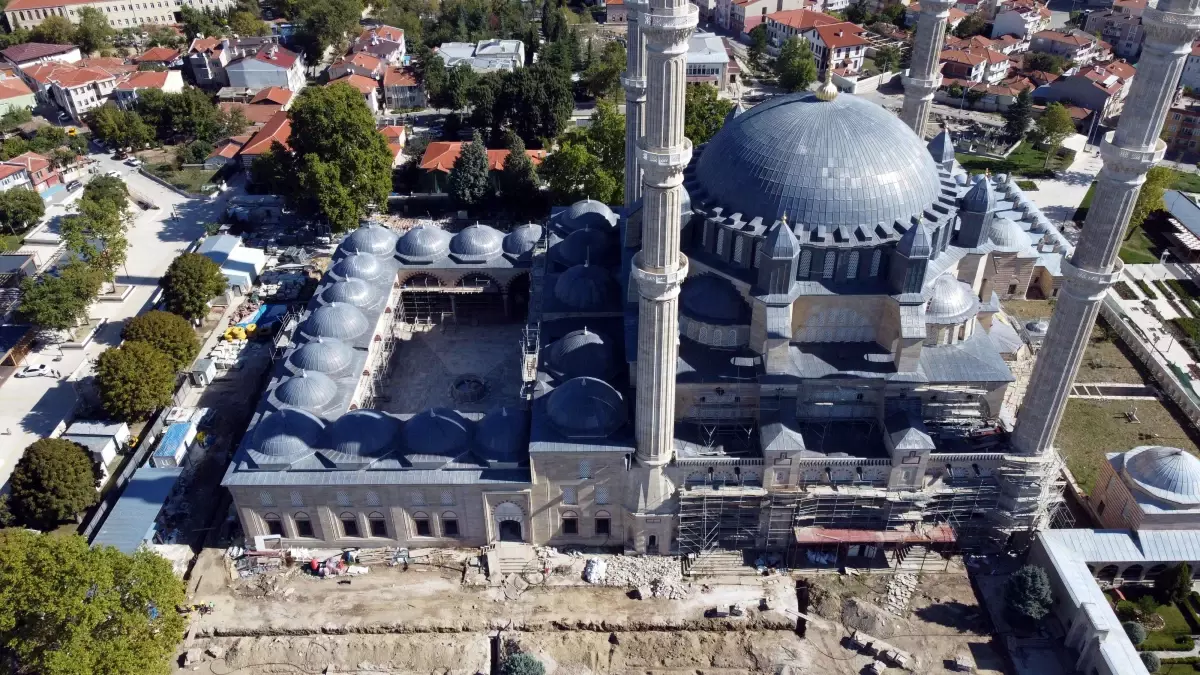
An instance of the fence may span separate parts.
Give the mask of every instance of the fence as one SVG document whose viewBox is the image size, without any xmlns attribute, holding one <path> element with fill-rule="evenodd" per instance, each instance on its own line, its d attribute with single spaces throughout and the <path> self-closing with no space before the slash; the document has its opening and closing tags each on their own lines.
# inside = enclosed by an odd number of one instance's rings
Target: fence
<svg viewBox="0 0 1200 675">
<path fill-rule="evenodd" d="M 93 512 L 81 532 L 82 536 L 90 542 L 111 509 L 119 499 L 128 481 L 136 470 L 140 467 L 154 446 L 159 435 L 165 426 L 167 408 L 162 408 L 156 414 L 152 421 L 144 428 L 138 444 L 129 460 Z"/>
</svg>

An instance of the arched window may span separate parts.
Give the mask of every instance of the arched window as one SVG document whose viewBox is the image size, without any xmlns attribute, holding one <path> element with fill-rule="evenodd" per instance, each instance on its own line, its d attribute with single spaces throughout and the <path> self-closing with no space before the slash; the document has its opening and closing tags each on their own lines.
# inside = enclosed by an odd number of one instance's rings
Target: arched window
<svg viewBox="0 0 1200 675">
<path fill-rule="evenodd" d="M 882 254 L 881 249 L 875 249 L 871 258 L 869 275 L 872 277 L 878 276 L 880 269 Z"/>
<path fill-rule="evenodd" d="M 315 536 L 311 520 L 307 513 L 303 512 L 298 512 L 293 515 L 293 520 L 295 524 L 297 536 L 303 538 L 311 538 Z"/>
<path fill-rule="evenodd" d="M 736 236 L 735 234 L 733 248 L 733 262 L 739 265 L 743 263 L 744 253 L 744 237 Z"/>
<path fill-rule="evenodd" d="M 368 520 L 371 537 L 383 538 L 387 538 L 388 535 L 386 519 L 382 513 L 378 512 L 371 512 L 368 516 Z"/>
<path fill-rule="evenodd" d="M 610 503 L 610 492 L 608 487 L 604 486 L 598 486 L 595 491 L 594 501 L 598 505 L 606 505 Z"/>
<path fill-rule="evenodd" d="M 592 477 L 590 460 L 582 460 L 578 462 L 579 478 L 582 479 L 588 479 Z"/>
<path fill-rule="evenodd" d="M 579 535 L 579 518 L 577 512 L 569 510 L 561 513 L 562 529 L 562 534 L 567 535 Z"/>
<path fill-rule="evenodd" d="M 800 258 L 797 275 L 799 279 L 805 279 L 811 274 L 812 253 L 810 249 L 803 249 Z"/>
<path fill-rule="evenodd" d="M 268 533 L 269 534 L 274 535 L 285 536 L 282 521 L 279 515 L 272 513 L 266 513 L 263 517 Z"/>
<path fill-rule="evenodd" d="M 837 254 L 833 251 L 825 251 L 824 256 L 822 277 L 825 279 L 833 279 L 836 268 Z"/>
<path fill-rule="evenodd" d="M 457 516 L 453 511 L 446 511 L 441 514 L 442 535 L 445 537 L 459 537 L 459 526 Z"/>
<path fill-rule="evenodd" d="M 265 507 L 272 507 L 275 505 L 274 500 L 272 496 L 269 492 L 261 491 L 259 496 L 260 500 L 260 504 Z"/>
<path fill-rule="evenodd" d="M 369 506 L 380 506 L 381 502 L 380 497 L 378 493 L 374 491 L 368 491 L 365 496 L 366 504 Z"/>
<path fill-rule="evenodd" d="M 350 512 L 343 512 L 339 517 L 341 524 L 343 537 L 359 537 L 360 533 L 356 516 Z"/>
<path fill-rule="evenodd" d="M 594 524 L 594 533 L 598 536 L 609 536 L 611 533 L 611 516 L 609 512 L 605 511 L 599 511 L 595 513 Z"/>
<path fill-rule="evenodd" d="M 343 507 L 347 507 L 352 505 L 351 499 L 349 493 L 343 490 L 338 490 L 336 494 L 336 500 L 338 505 Z"/>
<path fill-rule="evenodd" d="M 846 279 L 852 280 L 857 278 L 858 269 L 860 257 L 860 253 L 856 250 L 850 253 L 847 265 L 846 274 Z"/>
<path fill-rule="evenodd" d="M 426 537 L 432 536 L 432 532 L 431 523 L 428 515 L 423 512 L 417 512 L 412 515 L 414 523 L 416 535 Z"/>
</svg>

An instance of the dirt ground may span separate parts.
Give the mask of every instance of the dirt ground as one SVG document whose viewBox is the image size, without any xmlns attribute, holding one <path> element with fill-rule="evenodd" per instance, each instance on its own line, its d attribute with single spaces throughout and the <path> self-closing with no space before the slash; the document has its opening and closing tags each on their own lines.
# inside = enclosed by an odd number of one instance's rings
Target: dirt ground
<svg viewBox="0 0 1200 675">
<path fill-rule="evenodd" d="M 492 651 L 511 641 L 543 661 L 549 675 L 634 674 L 650 675 L 784 673 L 858 674 L 871 659 L 842 646 L 848 630 L 836 609 L 824 620 L 813 614 L 804 638 L 797 635 L 796 579 L 783 575 L 759 578 L 753 575 L 684 581 L 690 594 L 684 599 L 632 599 L 629 589 L 593 586 L 557 576 L 515 591 L 511 583 L 476 586 L 463 583 L 464 570 L 415 564 L 408 571 L 380 566 L 346 584 L 316 578 L 294 569 L 231 582 L 220 549 L 203 552 L 193 572 L 192 601 L 214 603 L 214 612 L 194 618 L 186 648 L 195 655 L 214 650 L 176 672 L 227 675 L 255 673 L 362 673 L 464 675 L 491 672 Z M 995 675 L 1003 671 L 986 635 L 966 575 L 961 573 L 926 575 L 908 618 L 891 617 L 891 643 L 914 653 L 921 662 L 914 673 L 944 673 L 949 660 L 960 654 L 972 654 L 982 674 Z M 886 588 L 887 576 L 847 578 L 824 575 L 829 591 L 824 608 L 838 607 L 844 598 L 874 598 Z M 705 619 L 705 610 L 735 603 L 751 608 L 743 618 Z M 769 600 L 769 610 L 758 610 L 762 598 Z"/>
</svg>

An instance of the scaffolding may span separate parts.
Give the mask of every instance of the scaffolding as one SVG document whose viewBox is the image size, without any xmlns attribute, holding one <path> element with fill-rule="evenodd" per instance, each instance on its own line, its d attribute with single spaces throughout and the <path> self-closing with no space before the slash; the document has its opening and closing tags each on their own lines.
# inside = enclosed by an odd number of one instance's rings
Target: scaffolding
<svg viewBox="0 0 1200 675">
<path fill-rule="evenodd" d="M 530 289 L 527 323 L 536 325 L 540 323 L 542 315 L 545 279 L 547 271 L 547 258 L 549 230 L 544 228 L 543 233 L 532 249 L 531 254 Z"/>
<path fill-rule="evenodd" d="M 1066 508 L 1063 496 L 1065 481 L 1063 474 L 1063 460 L 1056 450 L 1051 449 L 1038 455 L 1007 455 L 998 472 L 1001 494 L 998 508 L 995 513 L 996 524 L 1001 529 L 1011 534 L 1023 533 L 1031 535 L 1035 531 L 1048 528 L 1054 522 L 1072 522 L 1073 518 Z"/>
<path fill-rule="evenodd" d="M 695 555 L 697 560 L 709 552 L 719 549 L 739 550 L 757 547 L 761 525 L 761 517 L 767 494 L 763 488 L 741 486 L 723 487 L 705 485 L 686 489 L 680 492 L 679 529 L 679 542 L 681 552 Z"/>
<path fill-rule="evenodd" d="M 532 400 L 536 388 L 539 363 L 540 341 L 540 324 L 532 324 L 524 327 L 522 331 L 521 343 L 522 357 L 522 398 L 526 400 Z"/>
<path fill-rule="evenodd" d="M 367 377 L 362 397 L 362 407 L 373 409 L 378 408 L 383 402 L 390 401 L 389 384 L 394 364 L 393 357 L 398 342 L 397 331 L 401 322 L 397 312 L 387 311 L 388 320 L 382 332 L 372 344 L 365 367 Z M 394 303 L 389 300 L 389 307 Z"/>
</svg>

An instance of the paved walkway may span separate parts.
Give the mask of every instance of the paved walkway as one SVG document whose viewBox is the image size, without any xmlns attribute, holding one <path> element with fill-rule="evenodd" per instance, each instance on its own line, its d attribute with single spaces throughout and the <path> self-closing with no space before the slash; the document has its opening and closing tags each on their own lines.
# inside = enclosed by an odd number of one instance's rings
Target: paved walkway
<svg viewBox="0 0 1200 675">
<path fill-rule="evenodd" d="M 1039 190 L 1026 192 L 1027 197 L 1033 201 L 1050 220 L 1058 225 L 1067 239 L 1073 243 L 1078 239 L 1078 229 L 1074 227 L 1072 219 L 1088 190 L 1102 166 L 1102 161 L 1093 146 L 1085 150 L 1086 137 L 1077 133 L 1064 141 L 1064 146 L 1075 150 L 1076 154 L 1072 164 L 1052 179 L 1034 179 Z"/>
<path fill-rule="evenodd" d="M 102 350 L 119 343 L 124 321 L 149 308 L 151 296 L 156 292 L 160 278 L 174 258 L 204 232 L 204 224 L 218 220 L 233 189 L 215 200 L 190 200 L 148 179 L 106 155 L 91 155 L 98 163 L 97 176 L 117 169 L 132 191 L 152 198 L 162 208 L 145 212 L 133 207 L 134 221 L 127 232 L 130 245 L 127 264 L 117 278 L 117 283 L 133 285 L 131 293 L 122 302 L 96 302 L 88 315 L 108 322 L 98 330 L 95 340 L 83 350 L 61 350 L 54 346 L 30 354 L 25 363 L 29 365 L 47 364 L 61 372 L 64 378 L 10 378 L 0 386 L 0 490 L 6 490 L 9 477 L 25 447 L 37 439 L 53 435 L 71 419 L 78 400 L 77 383 L 91 373 L 94 360 Z M 48 215 L 61 215 L 82 190 L 64 204 L 48 207 Z"/>
</svg>

